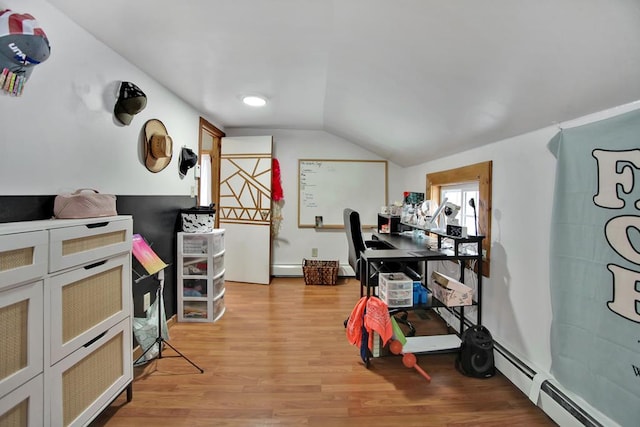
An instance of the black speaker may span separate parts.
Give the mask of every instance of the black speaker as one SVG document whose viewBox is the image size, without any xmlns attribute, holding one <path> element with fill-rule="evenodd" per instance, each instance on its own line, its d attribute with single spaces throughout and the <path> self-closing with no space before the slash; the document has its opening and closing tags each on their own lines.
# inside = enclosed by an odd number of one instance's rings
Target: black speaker
<svg viewBox="0 0 640 427">
<path fill-rule="evenodd" d="M 456 368 L 462 373 L 467 376 L 478 378 L 488 378 L 495 375 L 495 366 L 493 352 L 494 343 L 491 334 L 487 328 L 481 325 L 477 325 L 469 328 L 464 331 L 461 337 L 461 345 L 459 353 L 456 359 Z"/>
</svg>

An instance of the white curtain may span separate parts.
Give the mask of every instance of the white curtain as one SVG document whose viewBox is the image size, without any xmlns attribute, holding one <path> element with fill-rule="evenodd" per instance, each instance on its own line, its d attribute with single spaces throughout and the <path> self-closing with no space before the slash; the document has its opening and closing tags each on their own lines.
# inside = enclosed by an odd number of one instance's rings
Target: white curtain
<svg viewBox="0 0 640 427">
<path fill-rule="evenodd" d="M 202 154 L 201 157 L 200 184 L 199 206 L 207 206 L 212 203 L 211 196 L 211 158 L 209 154 Z"/>
</svg>

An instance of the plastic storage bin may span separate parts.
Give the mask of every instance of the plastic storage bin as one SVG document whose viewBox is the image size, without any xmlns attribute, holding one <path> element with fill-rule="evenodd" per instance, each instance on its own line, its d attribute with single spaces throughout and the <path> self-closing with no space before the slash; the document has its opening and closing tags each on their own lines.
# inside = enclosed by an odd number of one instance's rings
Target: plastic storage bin
<svg viewBox="0 0 640 427">
<path fill-rule="evenodd" d="M 403 273 L 379 273 L 379 298 L 383 300 L 390 308 L 397 307 L 408 307 L 413 306 L 413 280 Z"/>
</svg>

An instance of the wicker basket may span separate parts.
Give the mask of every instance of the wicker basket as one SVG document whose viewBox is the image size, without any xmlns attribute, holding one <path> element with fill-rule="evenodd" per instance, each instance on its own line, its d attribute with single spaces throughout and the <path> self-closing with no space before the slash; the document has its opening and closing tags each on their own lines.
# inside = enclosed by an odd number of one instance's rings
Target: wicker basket
<svg viewBox="0 0 640 427">
<path fill-rule="evenodd" d="M 336 283 L 339 266 L 339 261 L 329 261 L 311 260 L 303 259 L 303 273 L 306 286 L 307 285 L 335 285 Z"/>
</svg>

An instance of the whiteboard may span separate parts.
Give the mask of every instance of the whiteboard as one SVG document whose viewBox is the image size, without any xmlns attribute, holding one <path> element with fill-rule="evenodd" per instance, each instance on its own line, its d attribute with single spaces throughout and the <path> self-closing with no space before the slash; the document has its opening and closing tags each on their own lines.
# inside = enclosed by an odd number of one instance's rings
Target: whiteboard
<svg viewBox="0 0 640 427">
<path fill-rule="evenodd" d="M 383 206 L 387 206 L 387 161 L 379 160 L 336 160 L 314 159 L 299 159 L 299 170 L 298 227 L 303 228 L 343 228 L 343 209 L 350 208 L 359 211 L 362 227 L 377 227 L 377 215 Z"/>
</svg>

